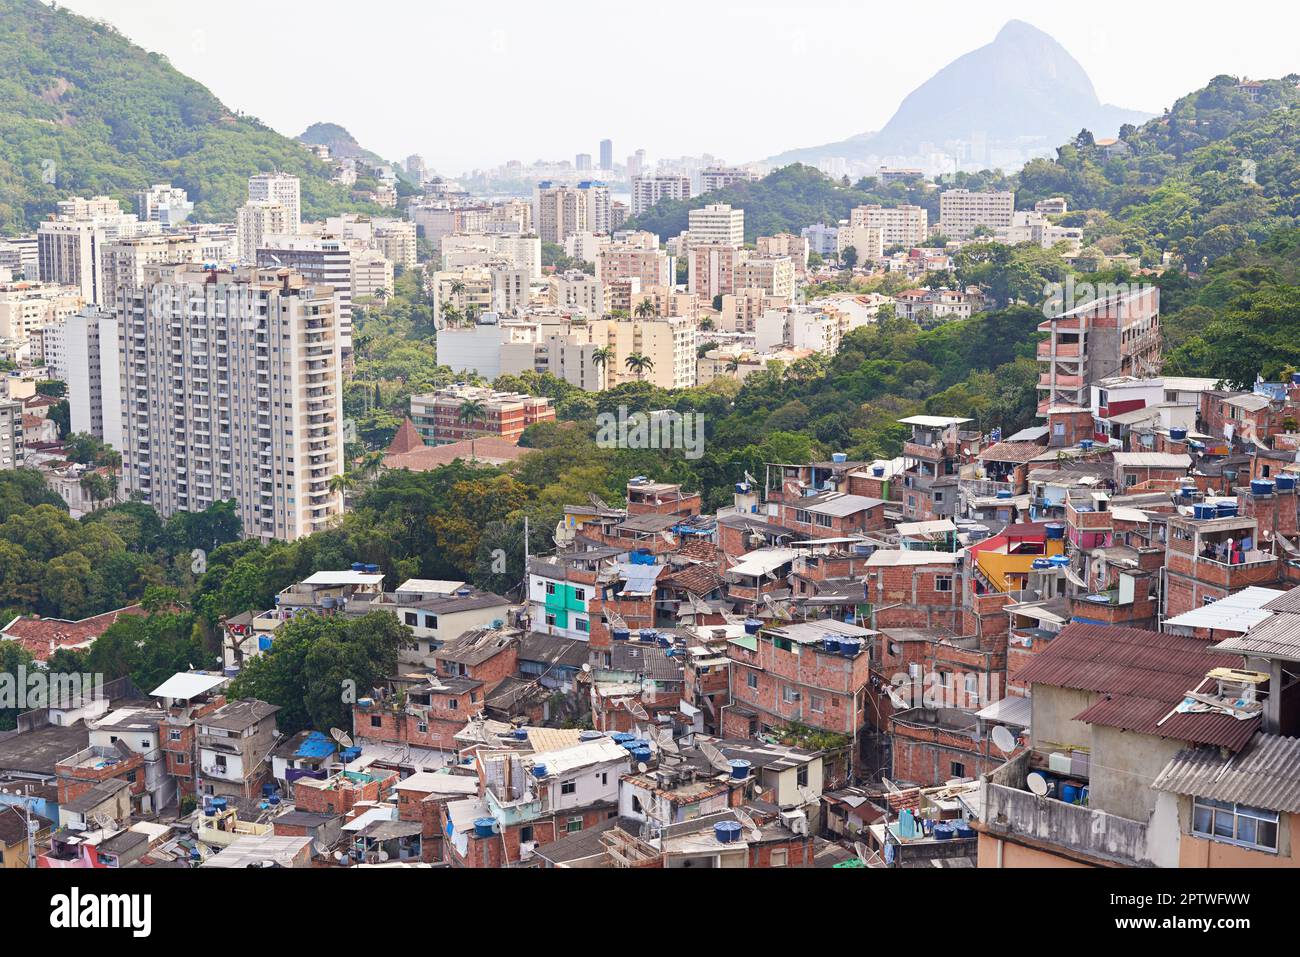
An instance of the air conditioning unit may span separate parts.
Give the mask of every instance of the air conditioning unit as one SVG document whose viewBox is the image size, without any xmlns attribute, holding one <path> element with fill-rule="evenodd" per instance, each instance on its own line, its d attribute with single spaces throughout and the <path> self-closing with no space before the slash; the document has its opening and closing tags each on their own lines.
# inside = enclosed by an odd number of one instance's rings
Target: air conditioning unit
<svg viewBox="0 0 1300 957">
<path fill-rule="evenodd" d="M 809 832 L 809 824 L 806 812 L 801 810 L 797 811 L 782 812 L 781 815 L 782 824 L 794 834 L 802 836 L 808 836 Z"/>
</svg>

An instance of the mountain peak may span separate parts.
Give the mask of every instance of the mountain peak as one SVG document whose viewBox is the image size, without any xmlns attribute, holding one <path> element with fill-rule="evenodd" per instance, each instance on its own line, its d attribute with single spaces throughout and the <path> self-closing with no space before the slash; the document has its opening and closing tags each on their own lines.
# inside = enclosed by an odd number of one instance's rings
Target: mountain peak
<svg viewBox="0 0 1300 957">
<path fill-rule="evenodd" d="M 1053 37 L 1028 22 L 1016 19 L 1011 19 L 1005 24 L 998 33 L 993 42 L 997 44 L 1014 44 L 1032 40 L 1037 41 L 1046 40 L 1054 44 L 1058 43 Z"/>
</svg>

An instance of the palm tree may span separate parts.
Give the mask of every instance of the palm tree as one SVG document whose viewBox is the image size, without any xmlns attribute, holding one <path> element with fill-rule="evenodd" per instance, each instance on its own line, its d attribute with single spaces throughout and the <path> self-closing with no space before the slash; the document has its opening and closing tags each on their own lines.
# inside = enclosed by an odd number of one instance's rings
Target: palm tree
<svg viewBox="0 0 1300 957">
<path fill-rule="evenodd" d="M 655 315 L 655 307 L 653 303 L 649 298 L 644 298 L 635 308 L 634 314 L 638 318 L 649 318 Z"/>
<path fill-rule="evenodd" d="M 615 358 L 615 350 L 609 346 L 604 346 L 596 349 L 591 356 L 593 364 L 599 367 L 604 372 L 609 361 Z"/>
<path fill-rule="evenodd" d="M 638 380 L 643 380 L 645 374 L 653 370 L 654 366 L 653 360 L 639 353 L 633 353 L 626 358 L 625 363 L 626 368 L 637 376 Z"/>
<path fill-rule="evenodd" d="M 450 326 L 455 326 L 460 324 L 461 318 L 461 314 L 454 304 L 449 301 L 442 303 L 440 310 L 445 325 Z"/>
<path fill-rule="evenodd" d="M 462 425 L 469 426 L 484 418 L 486 414 L 486 406 L 483 401 L 475 399 L 466 399 L 459 406 L 458 419 Z M 471 446 L 471 460 L 475 459 L 475 439 L 480 434 L 478 430 L 471 430 L 470 434 Z"/>
<path fill-rule="evenodd" d="M 328 487 L 331 493 L 340 494 L 344 494 L 354 487 L 355 483 L 352 477 L 347 474 L 336 474 L 329 480 Z"/>
<path fill-rule="evenodd" d="M 732 356 L 727 362 L 724 370 L 734 377 L 738 376 L 738 371 L 741 365 L 740 359 L 736 356 Z"/>
</svg>

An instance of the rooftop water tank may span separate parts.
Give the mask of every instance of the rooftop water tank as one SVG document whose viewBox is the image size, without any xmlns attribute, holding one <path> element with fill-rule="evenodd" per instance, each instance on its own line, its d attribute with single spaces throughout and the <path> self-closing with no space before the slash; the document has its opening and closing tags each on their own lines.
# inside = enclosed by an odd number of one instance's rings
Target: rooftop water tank
<svg viewBox="0 0 1300 957">
<path fill-rule="evenodd" d="M 731 777 L 736 780 L 745 780 L 751 774 L 752 763 L 746 760 L 740 759 L 734 759 L 728 761 L 731 771 Z"/>
<path fill-rule="evenodd" d="M 580 732 L 579 740 L 585 742 L 597 740 L 602 738 L 605 736 L 603 732 L 592 730 L 588 730 Z"/>
<path fill-rule="evenodd" d="M 1012 490 L 1003 489 L 999 489 L 996 494 L 996 499 L 1003 500 L 1011 499 L 1014 497 Z"/>
<path fill-rule="evenodd" d="M 1191 499 L 1195 494 L 1197 490 L 1195 486 L 1183 486 L 1180 490 L 1179 494 L 1184 499 Z"/>
<path fill-rule="evenodd" d="M 1217 503 L 1215 517 L 1219 518 L 1232 517 L 1236 516 L 1238 507 L 1236 501 L 1226 501 Z"/>
<path fill-rule="evenodd" d="M 832 458 L 833 463 L 838 464 L 843 464 L 848 462 L 848 456 L 844 453 L 833 453 Z"/>
<path fill-rule="evenodd" d="M 744 623 L 744 630 L 747 635 L 755 635 L 762 629 L 762 621 L 755 619 L 747 619 Z"/>
<path fill-rule="evenodd" d="M 951 840 L 954 836 L 954 827 L 946 823 L 941 822 L 934 824 L 933 832 L 933 836 L 937 841 Z"/>
<path fill-rule="evenodd" d="M 475 836 L 482 838 L 489 838 L 493 836 L 496 824 L 495 818 L 485 817 L 474 820 Z"/>
<path fill-rule="evenodd" d="M 656 632 L 652 629 L 642 629 L 639 633 L 639 640 L 643 643 L 654 643 L 657 637 Z"/>
<path fill-rule="evenodd" d="M 527 740 L 529 736 L 528 730 L 525 728 L 515 728 L 512 732 L 513 738 L 517 740 Z"/>
<path fill-rule="evenodd" d="M 714 824 L 715 837 L 719 844 L 727 844 L 734 843 L 740 840 L 742 828 L 739 824 L 733 821 L 727 821 Z"/>
<path fill-rule="evenodd" d="M 1250 485 L 1251 493 L 1254 495 L 1267 496 L 1272 494 L 1274 490 L 1274 481 L 1266 479 L 1252 479 Z"/>
<path fill-rule="evenodd" d="M 1046 525 L 1046 536 L 1048 539 L 1055 540 L 1063 539 L 1065 536 L 1065 525 L 1060 523 L 1050 523 Z"/>
<path fill-rule="evenodd" d="M 278 806 L 281 802 L 281 798 L 277 795 L 271 795 L 268 799 L 268 803 L 273 807 Z"/>
<path fill-rule="evenodd" d="M 838 635 L 827 635 L 823 640 L 823 646 L 826 651 L 833 654 L 838 654 L 841 649 L 841 643 Z"/>
<path fill-rule="evenodd" d="M 375 564 L 366 564 L 365 569 L 366 573 L 371 574 L 377 574 L 381 571 L 379 565 Z"/>
<path fill-rule="evenodd" d="M 884 476 L 886 470 L 884 466 L 877 465 L 872 467 L 872 475 L 875 477 L 880 478 Z"/>
<path fill-rule="evenodd" d="M 1086 451 L 1092 450 L 1095 444 L 1094 440 L 1090 439 L 1084 439 L 1079 441 L 1079 446 L 1081 450 Z"/>
<path fill-rule="evenodd" d="M 860 654 L 862 648 L 862 644 L 860 640 L 856 638 L 840 638 L 840 649 L 842 654 L 846 657 L 853 658 Z"/>
<path fill-rule="evenodd" d="M 1296 487 L 1296 476 L 1292 474 L 1282 473 L 1276 477 L 1276 482 L 1275 487 L 1277 491 L 1293 491 Z"/>
<path fill-rule="evenodd" d="M 612 636 L 614 641 L 626 641 L 630 639 L 630 629 L 623 627 L 625 628 L 614 628 L 612 631 Z"/>
<path fill-rule="evenodd" d="M 1052 563 L 1046 558 L 1033 559 L 1032 566 L 1033 569 L 1042 570 L 1050 569 L 1052 567 Z"/>
<path fill-rule="evenodd" d="M 457 597 L 464 598 L 468 598 L 472 596 L 473 592 L 471 588 L 465 587 L 463 588 L 457 589 L 456 593 Z"/>
<path fill-rule="evenodd" d="M 1212 519 L 1217 517 L 1217 508 L 1211 504 L 1201 503 L 1193 504 L 1193 517 L 1198 520 L 1203 520 Z"/>
<path fill-rule="evenodd" d="M 1187 429 L 1183 428 L 1171 428 L 1169 434 L 1171 440 L 1178 441 L 1184 441 L 1187 436 Z"/>
<path fill-rule="evenodd" d="M 364 572 L 367 566 L 363 563 L 358 562 L 351 564 L 351 570 L 354 572 Z"/>
<path fill-rule="evenodd" d="M 532 767 L 532 773 L 536 778 L 541 779 L 547 777 L 548 771 L 544 764 L 537 764 Z"/>
<path fill-rule="evenodd" d="M 673 645 L 673 636 L 666 633 L 660 633 L 658 636 L 658 643 L 661 648 L 666 649 L 670 649 Z"/>
</svg>

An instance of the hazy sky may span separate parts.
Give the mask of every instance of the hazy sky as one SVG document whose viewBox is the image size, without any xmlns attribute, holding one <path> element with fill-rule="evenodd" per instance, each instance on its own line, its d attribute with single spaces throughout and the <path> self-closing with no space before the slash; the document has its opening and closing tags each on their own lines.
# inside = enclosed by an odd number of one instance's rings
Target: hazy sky
<svg viewBox="0 0 1300 957">
<path fill-rule="evenodd" d="M 639 3 L 525 0 L 390 0 L 378 3 L 335 0 L 62 0 L 62 7 L 109 21 L 134 42 L 167 56 L 175 67 L 204 83 L 229 106 L 252 114 L 289 136 L 316 120 L 346 126 L 363 145 L 394 160 L 418 151 L 440 173 L 497 165 L 507 160 L 570 159 L 579 151 L 597 155 L 599 139 L 611 137 L 618 162 L 640 147 L 653 159 L 709 152 L 732 163 L 756 160 L 789 148 L 817 145 L 883 126 L 905 95 L 949 61 L 992 40 L 1007 19 L 1022 18 L 1052 35 L 1087 69 L 1102 101 L 1154 113 L 1219 72 L 1270 78 L 1299 70 L 1300 6 L 1288 0 L 1261 0 L 1240 17 L 1220 3 L 1136 3 L 1131 0 L 1096 0 L 1087 4 L 1010 0 L 934 0 L 921 4 L 889 4 L 855 0 L 643 0 Z"/>
</svg>

